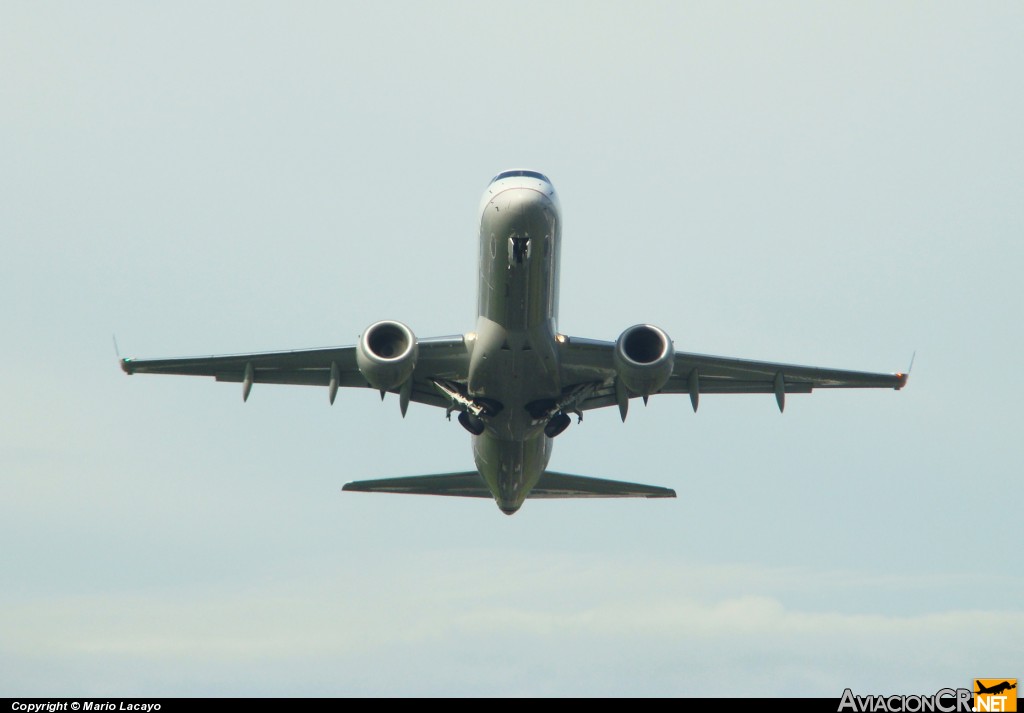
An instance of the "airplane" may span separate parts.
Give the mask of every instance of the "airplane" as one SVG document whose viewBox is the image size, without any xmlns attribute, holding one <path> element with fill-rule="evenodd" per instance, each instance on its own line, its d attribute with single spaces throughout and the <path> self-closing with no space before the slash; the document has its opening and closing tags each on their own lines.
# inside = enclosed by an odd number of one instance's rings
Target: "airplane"
<svg viewBox="0 0 1024 713">
<path fill-rule="evenodd" d="M 774 394 L 780 412 L 789 393 L 809 393 L 816 388 L 903 388 L 909 375 L 837 370 L 679 352 L 665 331 L 647 323 L 626 328 L 614 342 L 574 337 L 557 331 L 562 217 L 559 201 L 551 180 L 535 170 L 515 169 L 499 172 L 488 185 L 480 203 L 478 313 L 475 330 L 461 335 L 420 339 L 402 322 L 386 320 L 369 325 L 353 346 L 202 357 L 142 360 L 126 358 L 119 363 L 128 375 L 140 373 L 213 376 L 217 381 L 241 383 L 244 402 L 255 383 L 326 386 L 331 405 L 340 387 L 369 388 L 397 395 L 403 418 L 411 401 L 441 408 L 471 434 L 475 471 L 348 482 L 342 490 L 491 498 L 507 516 L 517 512 L 527 498 L 676 497 L 671 488 L 547 471 L 554 439 L 587 410 L 616 406 L 624 422 L 631 400 L 659 394 L 686 394 L 695 413 L 702 394 L 745 393 Z"/>
<path fill-rule="evenodd" d="M 979 687 L 975 694 L 988 694 L 997 695 L 1016 688 L 1016 682 L 1011 684 L 1007 679 L 990 687 L 984 686 L 980 681 L 976 680 L 976 685 Z"/>
</svg>

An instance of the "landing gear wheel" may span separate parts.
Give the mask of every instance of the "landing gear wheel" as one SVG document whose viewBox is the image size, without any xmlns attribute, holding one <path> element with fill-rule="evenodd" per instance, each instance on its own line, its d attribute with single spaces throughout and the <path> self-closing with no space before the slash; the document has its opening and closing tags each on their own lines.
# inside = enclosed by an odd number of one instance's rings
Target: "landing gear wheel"
<svg viewBox="0 0 1024 713">
<path fill-rule="evenodd" d="M 570 425 L 571 421 L 570 417 L 564 413 L 560 413 L 555 416 L 545 425 L 544 432 L 547 437 L 554 438 L 563 432 Z"/>
<path fill-rule="evenodd" d="M 478 436 L 482 434 L 485 428 L 485 424 L 481 419 L 466 412 L 460 412 L 458 419 L 459 423 L 470 433 L 476 436 Z"/>
</svg>

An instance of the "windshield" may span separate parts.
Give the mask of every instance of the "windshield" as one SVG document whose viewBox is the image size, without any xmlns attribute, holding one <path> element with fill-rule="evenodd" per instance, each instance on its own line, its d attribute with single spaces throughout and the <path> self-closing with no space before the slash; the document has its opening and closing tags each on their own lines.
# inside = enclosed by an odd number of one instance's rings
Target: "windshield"
<svg viewBox="0 0 1024 713">
<path fill-rule="evenodd" d="M 535 178 L 550 183 L 550 182 L 546 176 L 536 171 L 520 169 L 514 169 L 501 172 L 492 179 L 491 184 L 502 179 L 512 177 L 524 177 Z"/>
</svg>

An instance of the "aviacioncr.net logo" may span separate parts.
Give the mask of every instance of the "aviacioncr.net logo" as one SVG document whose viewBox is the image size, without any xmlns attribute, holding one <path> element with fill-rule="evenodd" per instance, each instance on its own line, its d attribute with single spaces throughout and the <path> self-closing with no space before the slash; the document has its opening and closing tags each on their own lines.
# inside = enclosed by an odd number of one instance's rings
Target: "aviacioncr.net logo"
<svg viewBox="0 0 1024 713">
<path fill-rule="evenodd" d="M 843 692 L 838 709 L 838 713 L 848 712 L 853 713 L 968 713 L 972 711 L 971 701 L 972 693 L 970 689 L 962 688 L 958 689 L 944 688 L 931 695 L 893 695 L 889 696 L 875 695 L 858 696 L 848 688 Z"/>
<path fill-rule="evenodd" d="M 980 713 L 996 712 L 1001 713 L 1011 713 L 1017 711 L 1017 679 L 974 679 L 974 687 L 975 703 L 972 711 Z"/>
</svg>

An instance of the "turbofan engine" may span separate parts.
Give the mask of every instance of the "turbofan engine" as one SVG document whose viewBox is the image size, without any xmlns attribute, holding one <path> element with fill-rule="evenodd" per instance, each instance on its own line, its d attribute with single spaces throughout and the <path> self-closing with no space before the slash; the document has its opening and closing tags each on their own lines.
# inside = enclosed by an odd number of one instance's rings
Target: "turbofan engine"
<svg viewBox="0 0 1024 713">
<path fill-rule="evenodd" d="M 397 388 L 406 382 L 414 370 L 418 354 L 418 345 L 415 336 L 407 326 L 397 321 L 380 321 L 368 327 L 360 337 L 356 351 L 356 360 L 359 371 L 372 386 L 383 391 Z"/>
<path fill-rule="evenodd" d="M 674 362 L 674 347 L 671 340 L 665 332 L 659 328 L 651 325 L 641 324 L 626 329 L 618 338 L 615 345 L 613 359 L 619 380 L 634 394 L 646 397 L 660 390 L 665 384 L 672 373 Z"/>
</svg>

